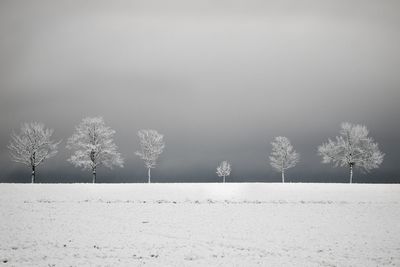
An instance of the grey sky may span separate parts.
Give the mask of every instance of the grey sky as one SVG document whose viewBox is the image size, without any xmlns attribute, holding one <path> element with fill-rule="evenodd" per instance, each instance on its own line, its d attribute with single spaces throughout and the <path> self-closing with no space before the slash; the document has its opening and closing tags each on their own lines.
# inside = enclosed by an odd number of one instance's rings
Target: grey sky
<svg viewBox="0 0 400 267">
<path fill-rule="evenodd" d="M 99 181 L 145 181 L 146 172 L 142 163 L 133 153 L 138 147 L 136 133 L 139 128 L 153 128 L 165 134 L 166 148 L 158 167 L 153 173 L 155 181 L 212 181 L 216 179 L 215 169 L 219 162 L 226 159 L 233 163 L 232 179 L 236 181 L 279 181 L 279 174 L 274 172 L 267 161 L 272 138 L 277 135 L 287 136 L 302 156 L 301 164 L 288 172 L 288 181 L 347 181 L 347 171 L 320 164 L 320 159 L 316 154 L 316 147 L 328 138 L 337 135 L 341 121 L 365 124 L 386 155 L 381 168 L 366 175 L 355 172 L 355 181 L 400 182 L 398 155 L 400 149 L 398 116 L 400 112 L 400 5 L 398 1 L 0 1 L 0 170 L 0 181 L 29 181 L 29 170 L 10 161 L 6 148 L 12 128 L 18 132 L 21 122 L 38 120 L 55 129 L 55 138 L 64 140 L 58 155 L 38 168 L 38 181 L 90 181 L 90 174 L 72 167 L 66 160 L 65 140 L 71 135 L 75 125 L 85 116 L 103 116 L 107 124 L 117 131 L 116 142 L 126 160 L 125 169 L 99 170 Z"/>
</svg>

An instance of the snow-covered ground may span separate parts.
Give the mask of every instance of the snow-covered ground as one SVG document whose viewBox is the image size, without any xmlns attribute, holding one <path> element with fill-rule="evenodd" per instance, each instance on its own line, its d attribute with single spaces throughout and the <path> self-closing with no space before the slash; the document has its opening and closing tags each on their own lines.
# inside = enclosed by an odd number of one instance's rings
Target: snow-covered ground
<svg viewBox="0 0 400 267">
<path fill-rule="evenodd" d="M 324 184 L 229 184 L 222 184 L 0 184 L 0 266 L 212 266 L 400 266 L 400 185 Z"/>
</svg>

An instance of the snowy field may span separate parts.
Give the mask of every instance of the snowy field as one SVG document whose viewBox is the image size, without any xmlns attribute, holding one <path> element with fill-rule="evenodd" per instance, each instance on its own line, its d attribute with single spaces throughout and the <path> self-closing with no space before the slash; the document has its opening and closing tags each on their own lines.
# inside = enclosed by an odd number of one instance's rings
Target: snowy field
<svg viewBox="0 0 400 267">
<path fill-rule="evenodd" d="M 0 184 L 0 266 L 258 266 L 400 266 L 400 185 L 314 184 L 244 184 L 38 184 Z"/>
</svg>

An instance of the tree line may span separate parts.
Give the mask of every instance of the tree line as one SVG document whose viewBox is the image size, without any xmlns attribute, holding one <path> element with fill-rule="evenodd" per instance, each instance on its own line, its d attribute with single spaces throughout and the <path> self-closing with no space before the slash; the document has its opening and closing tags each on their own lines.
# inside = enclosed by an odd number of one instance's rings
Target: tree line
<svg viewBox="0 0 400 267">
<path fill-rule="evenodd" d="M 68 138 L 66 146 L 73 154 L 66 160 L 76 167 L 91 171 L 92 175 L 92 182 L 96 184 L 97 167 L 104 166 L 111 169 L 115 166 L 123 167 L 124 161 L 114 141 L 115 131 L 106 125 L 102 117 L 86 117 L 76 127 L 72 136 Z M 318 153 L 322 158 L 322 163 L 331 163 L 337 167 L 349 167 L 349 183 L 353 183 L 353 173 L 354 167 L 367 172 L 378 167 L 382 164 L 384 155 L 380 150 L 378 144 L 370 137 L 367 128 L 361 124 L 341 123 L 339 135 L 318 146 Z M 31 182 L 35 184 L 36 168 L 46 160 L 56 155 L 61 141 L 51 140 L 54 130 L 45 127 L 43 123 L 33 122 L 22 124 L 19 134 L 12 132 L 10 142 L 8 146 L 12 160 L 25 165 L 31 168 Z M 139 140 L 140 150 L 134 153 L 142 159 L 147 170 L 148 182 L 151 183 L 151 169 L 156 167 L 158 159 L 165 147 L 164 136 L 155 130 L 142 129 L 137 132 Z M 282 182 L 285 183 L 285 171 L 296 166 L 300 159 L 300 154 L 295 151 L 288 137 L 278 136 L 271 142 L 272 151 L 269 157 L 270 163 L 273 169 L 281 173 Z M 231 172 L 231 164 L 227 161 L 223 161 L 218 165 L 216 173 L 224 183 Z"/>
</svg>

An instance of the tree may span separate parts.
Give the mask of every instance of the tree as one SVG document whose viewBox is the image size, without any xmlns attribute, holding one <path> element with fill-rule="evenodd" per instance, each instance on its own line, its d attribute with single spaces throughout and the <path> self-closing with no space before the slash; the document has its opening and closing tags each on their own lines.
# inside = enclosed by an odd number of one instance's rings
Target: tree
<svg viewBox="0 0 400 267">
<path fill-rule="evenodd" d="M 139 138 L 141 150 L 136 152 L 135 154 L 141 157 L 142 160 L 144 160 L 145 166 L 148 170 L 148 183 L 152 182 L 151 181 L 151 168 L 155 168 L 157 159 L 162 152 L 165 147 L 165 144 L 163 140 L 163 135 L 158 133 L 156 130 L 147 130 L 141 129 L 143 130 L 139 130 L 137 134 Z"/>
<path fill-rule="evenodd" d="M 335 142 L 330 139 L 325 143 L 318 147 L 318 151 L 322 158 L 322 163 L 328 163 L 332 162 L 336 167 L 340 166 L 341 167 L 348 166 L 350 170 L 350 184 L 353 180 L 353 168 L 359 168 L 363 171 L 368 171 L 375 168 L 378 168 L 383 161 L 384 155 L 379 149 L 378 144 L 370 137 L 368 137 L 369 132 L 365 126 L 361 125 L 354 125 L 346 122 L 341 124 L 340 136 L 336 136 Z"/>
<path fill-rule="evenodd" d="M 225 183 L 226 179 L 225 181 L 226 176 L 229 176 L 231 171 L 231 166 L 229 162 L 228 161 L 224 161 L 220 163 L 220 164 L 217 168 L 217 172 L 216 172 L 219 177 L 223 177 L 223 183 Z"/>
<path fill-rule="evenodd" d="M 8 147 L 11 157 L 13 161 L 21 163 L 30 167 L 32 171 L 31 176 L 31 182 L 35 184 L 36 169 L 44 160 L 52 157 L 57 154 L 57 147 L 61 141 L 57 142 L 50 140 L 54 130 L 44 127 L 44 124 L 36 122 L 22 124 L 20 134 L 12 133 L 11 136 L 11 141 Z"/>
<path fill-rule="evenodd" d="M 99 166 L 104 166 L 112 169 L 114 165 L 116 166 L 123 167 L 124 161 L 117 149 L 118 149 L 114 142 L 113 138 L 115 131 L 106 126 L 102 117 L 87 117 L 82 120 L 80 124 L 76 128 L 74 134 L 67 140 L 67 148 L 75 151 L 68 160 L 71 163 L 76 167 L 81 167 L 84 169 L 88 169 L 92 171 L 92 182 L 96 183 L 96 171 Z"/>
<path fill-rule="evenodd" d="M 277 171 L 281 172 L 282 178 L 282 183 L 286 182 L 285 181 L 285 170 L 296 166 L 300 159 L 300 155 L 293 148 L 288 138 L 280 136 L 274 138 L 274 140 L 271 144 L 272 146 L 272 151 L 270 157 L 269 156 L 271 166 Z"/>
</svg>

